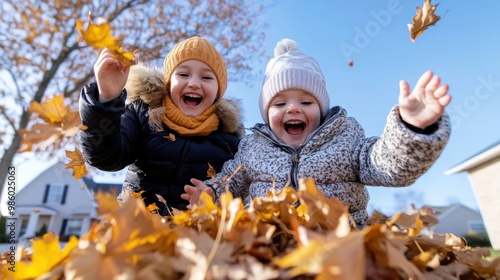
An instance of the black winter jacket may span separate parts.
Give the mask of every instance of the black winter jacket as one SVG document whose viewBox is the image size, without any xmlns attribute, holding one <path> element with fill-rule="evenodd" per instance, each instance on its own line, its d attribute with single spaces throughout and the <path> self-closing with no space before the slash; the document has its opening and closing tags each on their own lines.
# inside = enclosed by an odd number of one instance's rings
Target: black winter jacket
<svg viewBox="0 0 500 280">
<path fill-rule="evenodd" d="M 207 179 L 207 172 L 210 164 L 216 172 L 220 171 L 224 162 L 234 157 L 242 130 L 233 133 L 223 132 L 222 124 L 225 120 L 221 119 L 219 129 L 206 136 L 182 137 L 162 123 L 163 131 L 159 131 L 151 127 L 148 122 L 149 104 L 138 98 L 125 106 L 127 92 L 125 88 L 119 97 L 103 104 L 98 101 L 98 89 L 96 83 L 91 83 L 82 89 L 80 100 L 80 113 L 83 123 L 89 128 L 80 132 L 80 137 L 83 154 L 88 164 L 104 171 L 116 171 L 128 167 L 123 189 L 131 189 L 137 192 L 143 190 L 142 196 L 146 205 L 156 203 L 163 215 L 168 213 L 164 204 L 158 199 L 157 194 L 166 199 L 168 208 L 185 209 L 189 202 L 179 197 L 184 191 L 184 185 L 190 184 L 189 179 L 194 178 L 202 180 Z"/>
</svg>

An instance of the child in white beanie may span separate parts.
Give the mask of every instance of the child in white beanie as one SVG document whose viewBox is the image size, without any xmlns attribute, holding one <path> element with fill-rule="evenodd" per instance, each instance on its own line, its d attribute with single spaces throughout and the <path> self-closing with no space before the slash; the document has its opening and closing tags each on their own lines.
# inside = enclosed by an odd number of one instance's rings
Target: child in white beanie
<svg viewBox="0 0 500 280">
<path fill-rule="evenodd" d="M 368 216 L 367 207 L 369 196 L 365 185 L 378 186 L 407 186 L 415 182 L 437 159 L 447 143 L 450 133 L 450 121 L 444 110 L 451 100 L 447 85 L 440 85 L 440 78 L 427 71 L 421 77 L 412 93 L 407 82 L 400 81 L 399 104 L 390 111 L 383 134 L 379 137 L 365 137 L 364 130 L 354 118 L 347 116 L 346 110 L 338 106 L 330 108 L 329 99 L 324 76 L 316 60 L 303 54 L 293 40 L 283 39 L 276 45 L 275 56 L 267 66 L 260 99 L 260 108 L 265 124 L 257 124 L 251 129 L 253 133 L 244 137 L 233 160 L 227 161 L 216 178 L 203 182 L 192 178 L 193 186 L 185 185 L 186 193 L 181 196 L 192 204 L 197 203 L 200 193 L 205 191 L 216 199 L 225 191 L 225 187 L 216 183 L 233 173 L 240 164 L 244 167 L 228 182 L 229 189 L 235 197 L 265 197 L 271 188 L 281 189 L 287 186 L 297 187 L 299 178 L 312 177 L 318 189 L 328 198 L 338 198 L 349 207 L 350 213 L 359 227 L 364 225 Z"/>
</svg>

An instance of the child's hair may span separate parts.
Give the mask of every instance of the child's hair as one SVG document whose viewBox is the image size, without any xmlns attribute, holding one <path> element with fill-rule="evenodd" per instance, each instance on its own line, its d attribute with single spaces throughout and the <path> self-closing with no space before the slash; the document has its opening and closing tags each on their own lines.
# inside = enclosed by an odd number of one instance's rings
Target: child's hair
<svg viewBox="0 0 500 280">
<path fill-rule="evenodd" d="M 280 92 L 291 89 L 296 89 L 303 90 L 313 95 L 319 103 L 322 116 L 326 114 L 330 106 L 329 96 L 327 91 L 325 79 L 318 63 L 314 58 L 307 56 L 298 49 L 296 42 L 290 39 L 283 39 L 277 43 L 274 52 L 274 58 L 269 61 L 266 70 L 260 97 L 260 109 L 263 120 L 267 123 L 269 122 L 267 113 L 270 101 Z"/>
<path fill-rule="evenodd" d="M 221 99 L 227 87 L 227 73 L 225 61 L 222 56 L 207 39 L 196 36 L 194 36 L 183 41 L 175 45 L 171 51 L 169 52 L 164 61 L 164 71 L 166 87 L 169 88 L 171 76 L 176 67 L 183 62 L 192 59 L 201 61 L 207 64 L 212 70 L 215 73 L 219 87 L 217 95 L 217 100 Z"/>
</svg>

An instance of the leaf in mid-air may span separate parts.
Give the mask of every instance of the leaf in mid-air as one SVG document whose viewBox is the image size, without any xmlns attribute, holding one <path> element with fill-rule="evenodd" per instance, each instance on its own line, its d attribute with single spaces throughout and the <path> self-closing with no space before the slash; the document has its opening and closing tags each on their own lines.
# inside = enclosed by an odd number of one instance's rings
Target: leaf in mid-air
<svg viewBox="0 0 500 280">
<path fill-rule="evenodd" d="M 112 36 L 111 32 L 111 28 L 109 24 L 106 19 L 99 18 L 98 23 L 93 23 L 91 19 L 91 15 L 89 11 L 88 20 L 88 24 L 84 28 L 85 22 L 76 19 L 76 27 L 81 37 L 79 37 L 89 45 L 97 49 L 108 48 L 117 58 L 119 60 L 126 65 L 129 66 L 135 65 L 136 63 L 134 59 L 135 53 L 133 52 L 127 52 L 121 48 L 121 44 L 122 44 L 120 39 Z"/>
<path fill-rule="evenodd" d="M 417 6 L 416 11 L 416 15 L 412 18 L 413 22 L 412 24 L 408 24 L 408 28 L 410 33 L 410 40 L 415 43 L 416 38 L 422 34 L 429 26 L 433 25 L 440 20 L 440 16 L 439 16 L 434 13 L 438 5 L 431 5 L 431 0 L 424 0 L 423 8 Z"/>
<path fill-rule="evenodd" d="M 35 101 L 30 104 L 29 110 L 30 112 L 38 114 L 39 118 L 43 119 L 46 123 L 61 123 L 68 112 L 68 108 L 64 103 L 64 95 L 55 95 L 52 99 L 48 99 L 41 103 Z"/>
<path fill-rule="evenodd" d="M 46 150 L 48 147 L 53 146 L 57 149 L 63 142 L 63 138 L 71 138 L 75 136 L 79 130 L 84 130 L 88 128 L 82 124 L 78 110 L 72 110 L 68 105 L 64 104 L 64 95 L 55 95 L 54 97 L 46 99 L 43 103 L 39 103 L 35 101 L 30 104 L 29 112 L 37 114 L 39 119 L 42 119 L 46 123 L 36 123 L 31 126 L 30 129 L 21 129 L 20 132 L 22 138 L 19 152 L 32 151 L 34 146 L 38 150 Z"/>
<path fill-rule="evenodd" d="M 211 166 L 209 162 L 208 164 L 207 177 L 212 178 L 210 179 L 214 179 L 216 176 L 216 172 L 212 165 Z"/>
<path fill-rule="evenodd" d="M 79 149 L 75 148 L 73 152 L 66 150 L 66 156 L 71 159 L 71 162 L 66 165 L 66 169 L 72 169 L 73 171 L 72 176 L 77 180 L 81 179 L 84 175 L 88 174 L 88 172 L 86 168 L 84 159 Z"/>
</svg>

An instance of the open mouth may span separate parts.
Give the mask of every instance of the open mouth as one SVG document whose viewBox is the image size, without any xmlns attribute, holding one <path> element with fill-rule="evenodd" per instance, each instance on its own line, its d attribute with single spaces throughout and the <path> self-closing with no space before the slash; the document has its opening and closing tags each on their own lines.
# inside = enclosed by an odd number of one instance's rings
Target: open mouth
<svg viewBox="0 0 500 280">
<path fill-rule="evenodd" d="M 190 106 L 195 106 L 199 105 L 202 101 L 204 99 L 200 96 L 195 94 L 185 94 L 183 97 L 183 99 L 184 103 Z"/>
<path fill-rule="evenodd" d="M 305 123 L 301 121 L 289 121 L 285 123 L 284 126 L 286 132 L 292 135 L 298 135 L 302 133 L 304 131 L 305 127 Z"/>
</svg>

